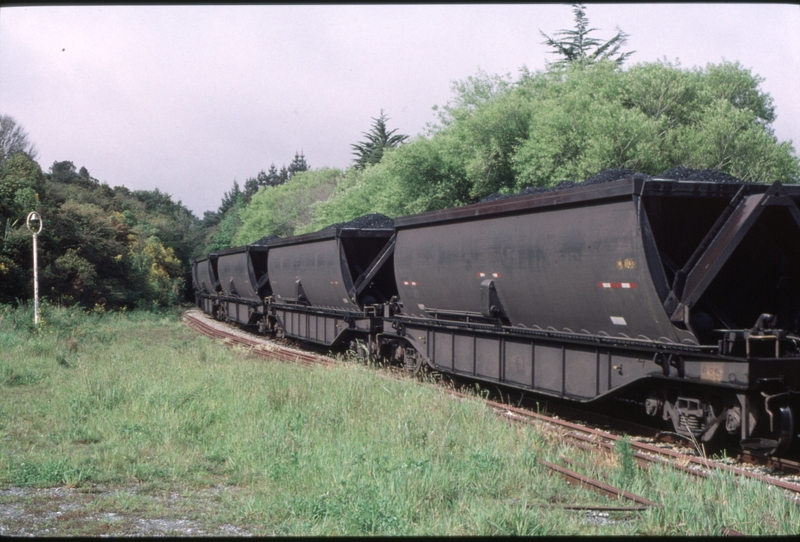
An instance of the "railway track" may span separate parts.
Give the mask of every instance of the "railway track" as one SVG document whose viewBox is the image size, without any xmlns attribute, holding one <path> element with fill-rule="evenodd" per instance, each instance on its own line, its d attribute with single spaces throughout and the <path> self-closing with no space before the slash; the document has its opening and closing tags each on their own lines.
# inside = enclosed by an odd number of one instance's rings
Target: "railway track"
<svg viewBox="0 0 800 542">
<path fill-rule="evenodd" d="M 629 439 L 635 461 L 643 469 L 655 464 L 665 465 L 700 478 L 708 478 L 714 470 L 730 473 L 738 477 L 755 480 L 783 490 L 800 504 L 800 479 L 796 476 L 800 471 L 800 463 L 785 458 L 763 457 L 741 453 L 727 460 L 740 462 L 740 466 L 637 440 Z M 184 320 L 189 327 L 209 337 L 220 340 L 230 346 L 243 348 L 252 354 L 289 363 L 298 363 L 307 366 L 338 363 L 334 358 L 319 353 L 305 351 L 252 335 L 238 328 L 213 320 L 197 309 L 184 312 Z M 556 431 L 575 446 L 584 450 L 612 452 L 622 437 L 609 431 L 573 422 L 494 400 L 484 399 L 487 405 L 509 422 L 546 426 Z M 612 494 L 631 500 L 638 505 L 630 510 L 641 510 L 656 504 L 640 497 L 623 492 L 562 466 L 541 463 L 572 481 L 606 494 Z M 448 393 L 462 399 L 475 399 L 475 395 L 465 393 L 455 387 L 448 389 Z M 760 472 L 753 467 L 766 468 L 785 477 Z M 659 431 L 652 430 L 653 439 L 658 441 Z"/>
</svg>

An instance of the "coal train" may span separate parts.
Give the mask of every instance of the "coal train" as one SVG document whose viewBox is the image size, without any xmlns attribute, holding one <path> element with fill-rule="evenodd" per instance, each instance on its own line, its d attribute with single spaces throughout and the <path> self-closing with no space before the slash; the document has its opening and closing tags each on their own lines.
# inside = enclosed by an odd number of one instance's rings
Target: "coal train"
<svg viewBox="0 0 800 542">
<path fill-rule="evenodd" d="M 210 315 L 269 333 L 328 346 L 346 345 L 364 356 L 379 356 L 418 370 L 423 367 L 587 404 L 616 396 L 671 425 L 677 433 L 701 442 L 735 441 L 748 450 L 768 454 L 784 452 L 794 441 L 800 366 L 800 185 L 763 184 L 652 177 L 637 174 L 601 183 L 586 182 L 562 189 L 505 198 L 399 218 L 386 224 L 342 224 L 302 236 L 275 238 L 210 254 L 193 262 L 192 274 L 197 306 Z"/>
</svg>

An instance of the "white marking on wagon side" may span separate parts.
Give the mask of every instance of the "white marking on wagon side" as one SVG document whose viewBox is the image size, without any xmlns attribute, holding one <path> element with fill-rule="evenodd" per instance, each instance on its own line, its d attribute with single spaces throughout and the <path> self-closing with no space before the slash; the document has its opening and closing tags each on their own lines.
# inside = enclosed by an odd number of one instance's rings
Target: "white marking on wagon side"
<svg viewBox="0 0 800 542">
<path fill-rule="evenodd" d="M 610 316 L 611 320 L 614 325 L 619 325 L 623 326 L 627 325 L 626 321 L 624 317 L 616 316 Z"/>
</svg>

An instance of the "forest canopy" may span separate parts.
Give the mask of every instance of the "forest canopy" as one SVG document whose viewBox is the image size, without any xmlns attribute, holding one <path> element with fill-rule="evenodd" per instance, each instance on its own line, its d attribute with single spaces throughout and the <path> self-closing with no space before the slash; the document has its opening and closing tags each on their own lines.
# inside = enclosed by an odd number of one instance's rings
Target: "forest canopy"
<svg viewBox="0 0 800 542">
<path fill-rule="evenodd" d="M 27 154 L 19 152 L 9 157 L 0 170 L 0 219 L 4 234 L 0 254 L 0 303 L 13 303 L 31 297 L 32 238 L 24 224 L 29 211 L 36 209 L 44 222 L 38 241 L 38 257 L 40 294 L 51 301 L 68 305 L 77 304 L 96 310 L 163 307 L 175 304 L 184 298 L 185 272 L 199 240 L 198 220 L 182 204 L 173 202 L 170 196 L 158 190 L 131 191 L 123 187 L 111 187 L 91 177 L 86 168 L 76 169 L 71 161 L 55 162 L 47 174 Z"/>
</svg>

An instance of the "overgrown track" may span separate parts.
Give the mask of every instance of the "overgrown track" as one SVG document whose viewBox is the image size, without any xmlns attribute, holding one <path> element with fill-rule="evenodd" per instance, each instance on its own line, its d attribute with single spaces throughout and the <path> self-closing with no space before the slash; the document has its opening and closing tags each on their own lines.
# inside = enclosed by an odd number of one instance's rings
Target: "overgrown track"
<svg viewBox="0 0 800 542">
<path fill-rule="evenodd" d="M 189 327 L 211 338 L 218 339 L 232 346 L 238 346 L 246 349 L 253 354 L 272 359 L 276 359 L 285 362 L 299 363 L 303 365 L 314 365 L 335 363 L 334 359 L 317 354 L 307 352 L 269 342 L 253 339 L 240 332 L 227 331 L 216 325 L 211 325 L 205 317 L 199 317 L 197 312 L 184 312 L 184 320 Z"/>
<path fill-rule="evenodd" d="M 247 349 L 250 353 L 279 361 L 306 365 L 333 364 L 337 361 L 330 357 L 285 346 L 262 337 L 256 338 L 236 327 L 212 320 L 199 310 L 192 310 L 184 313 L 184 320 L 189 327 L 209 337 L 220 340 L 230 346 L 236 346 Z M 708 477 L 712 471 L 717 470 L 752 479 L 774 486 L 800 496 L 800 483 L 783 479 L 710 459 L 642 442 L 631 440 L 630 445 L 634 453 L 634 458 L 640 466 L 645 467 L 654 464 L 662 464 L 702 478 Z M 512 422 L 542 425 L 558 431 L 578 448 L 612 451 L 621 437 L 604 430 L 572 422 L 491 400 L 485 399 L 486 404 L 495 410 L 499 415 Z M 800 465 L 796 462 L 778 458 L 766 458 L 743 454 L 736 457 L 742 463 L 767 466 L 775 471 L 787 474 L 795 474 L 800 471 Z M 456 397 L 474 399 L 476 395 L 471 395 L 450 388 L 447 392 Z"/>
</svg>

